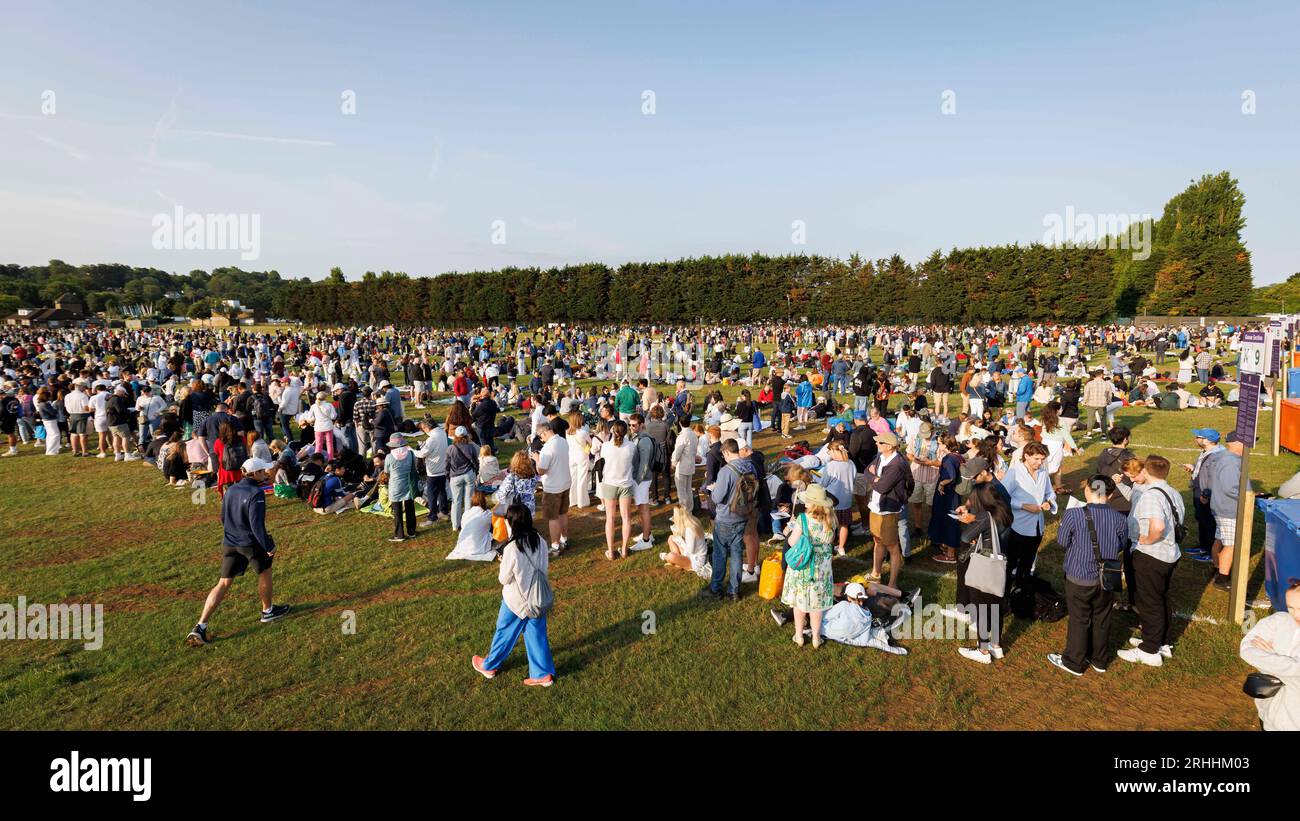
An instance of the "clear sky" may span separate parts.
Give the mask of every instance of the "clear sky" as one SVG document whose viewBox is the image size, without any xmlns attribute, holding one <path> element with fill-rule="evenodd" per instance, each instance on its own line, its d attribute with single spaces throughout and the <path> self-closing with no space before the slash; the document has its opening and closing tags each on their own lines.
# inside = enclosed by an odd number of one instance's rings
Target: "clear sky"
<svg viewBox="0 0 1300 821">
<path fill-rule="evenodd" d="M 935 248 L 1042 240 L 1049 214 L 1159 214 L 1166 199 L 1206 172 L 1231 171 L 1247 197 L 1245 237 L 1259 285 L 1300 272 L 1300 47 L 1300 3 L 1216 3 L 724 2 L 317 2 L 297 3 L 8 3 L 0 30 L 0 262 L 122 262 L 179 271 L 225 265 L 321 279 L 336 264 L 350 276 L 388 269 L 418 275 L 522 265 L 655 259 L 732 252 L 924 257 Z M 156 250 L 152 219 L 180 205 L 186 213 L 259 215 L 260 257 L 245 262 L 237 249 Z M 805 225 L 806 245 L 791 241 L 796 219 Z M 1256 114 L 1242 113 L 1245 91 L 1253 91 Z M 342 112 L 347 90 L 355 92 L 355 115 Z M 942 112 L 946 91 L 954 94 L 955 114 Z M 505 243 L 493 244 L 493 222 L 500 220 Z M 653 91 L 654 114 L 645 114 L 644 91 Z"/>
</svg>

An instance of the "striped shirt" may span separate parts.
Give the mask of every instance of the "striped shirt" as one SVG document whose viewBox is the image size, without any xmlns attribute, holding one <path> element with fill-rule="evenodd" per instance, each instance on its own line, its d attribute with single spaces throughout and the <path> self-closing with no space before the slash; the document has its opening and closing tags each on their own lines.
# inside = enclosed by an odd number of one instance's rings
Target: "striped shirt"
<svg viewBox="0 0 1300 821">
<path fill-rule="evenodd" d="M 1063 567 L 1066 577 L 1077 584 L 1095 586 L 1098 582 L 1098 569 L 1086 518 L 1085 509 L 1091 513 L 1102 558 L 1110 560 L 1119 559 L 1128 540 L 1127 519 L 1125 515 L 1104 504 L 1089 503 L 1086 507 L 1069 508 L 1062 514 L 1058 529 L 1057 540 L 1065 549 Z"/>
<path fill-rule="evenodd" d="M 1133 548 L 1163 562 L 1172 563 L 1180 559 L 1181 551 L 1175 539 L 1175 523 L 1185 520 L 1184 500 L 1179 492 L 1171 487 L 1162 479 L 1147 482 L 1140 495 L 1134 502 L 1129 518 L 1129 534 Z M 1164 529 L 1160 540 L 1152 544 L 1140 544 L 1139 539 L 1149 533 L 1150 522 L 1158 519 L 1163 522 Z M 1156 489 L 1163 490 L 1163 494 Z"/>
</svg>

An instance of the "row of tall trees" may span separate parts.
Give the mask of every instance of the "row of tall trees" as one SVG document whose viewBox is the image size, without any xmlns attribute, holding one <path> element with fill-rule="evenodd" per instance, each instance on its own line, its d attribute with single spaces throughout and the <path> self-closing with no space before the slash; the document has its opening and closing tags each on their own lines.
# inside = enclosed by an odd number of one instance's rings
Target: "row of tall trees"
<svg viewBox="0 0 1300 821">
<path fill-rule="evenodd" d="M 234 299 L 278 318 L 332 324 L 475 324 L 489 322 L 728 321 L 805 318 L 815 322 L 1011 322 L 1029 320 L 1092 322 L 1139 313 L 1186 315 L 1238 314 L 1249 310 L 1252 296 L 1250 258 L 1241 239 L 1244 198 L 1227 172 L 1203 177 L 1170 200 L 1152 231 L 1150 253 L 1140 260 L 1132 247 L 1104 239 L 1094 247 L 1000 246 L 936 251 L 917 264 L 896 256 L 872 260 L 855 255 L 845 260 L 810 255 L 728 255 L 608 266 L 596 263 L 547 268 L 513 268 L 412 278 L 403 272 L 368 272 L 352 282 L 337 267 L 322 281 L 282 278 L 277 271 L 255 272 L 224 268 L 178 275 L 155 269 L 112 265 L 72 266 L 55 259 L 47 266 L 0 265 L 0 311 L 51 304 L 62 292 L 76 292 L 96 311 L 134 304 L 154 304 L 159 315 L 202 315 L 221 300 Z"/>
</svg>

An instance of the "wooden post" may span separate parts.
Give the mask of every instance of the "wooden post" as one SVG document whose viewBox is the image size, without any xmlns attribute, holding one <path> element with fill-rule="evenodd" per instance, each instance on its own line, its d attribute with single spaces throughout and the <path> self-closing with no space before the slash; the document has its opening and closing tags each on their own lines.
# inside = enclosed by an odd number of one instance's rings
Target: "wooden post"
<svg viewBox="0 0 1300 821">
<path fill-rule="evenodd" d="M 1274 383 L 1272 407 L 1272 455 L 1277 457 L 1280 453 L 1281 413 L 1282 403 L 1287 394 L 1287 384 L 1288 368 L 1291 358 L 1290 352 L 1284 347 L 1283 351 L 1285 355 L 1279 354 L 1280 366 L 1280 372 Z"/>
<path fill-rule="evenodd" d="M 1229 617 L 1236 625 L 1244 622 L 1246 603 L 1246 590 L 1249 577 L 1249 560 L 1251 548 L 1255 500 L 1255 495 L 1249 487 L 1247 464 L 1250 448 L 1243 450 L 1242 463 L 1242 473 L 1237 526 L 1231 572 L 1231 582 L 1229 594 Z"/>
</svg>

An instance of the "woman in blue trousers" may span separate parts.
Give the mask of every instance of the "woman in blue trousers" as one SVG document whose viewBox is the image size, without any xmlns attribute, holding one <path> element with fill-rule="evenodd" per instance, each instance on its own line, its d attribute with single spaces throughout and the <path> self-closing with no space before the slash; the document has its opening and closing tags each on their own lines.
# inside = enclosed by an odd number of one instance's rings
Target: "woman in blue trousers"
<svg viewBox="0 0 1300 821">
<path fill-rule="evenodd" d="M 548 687 L 554 682 L 555 670 L 548 639 L 546 612 L 529 618 L 528 593 L 540 575 L 546 584 L 549 564 L 548 544 L 535 529 L 530 511 L 520 502 L 510 504 L 505 517 L 510 528 L 511 538 L 503 547 L 498 580 L 503 586 L 503 598 L 491 647 L 486 657 L 473 656 L 472 667 L 487 679 L 495 677 L 523 634 L 530 676 L 524 680 L 524 685 Z"/>
</svg>

